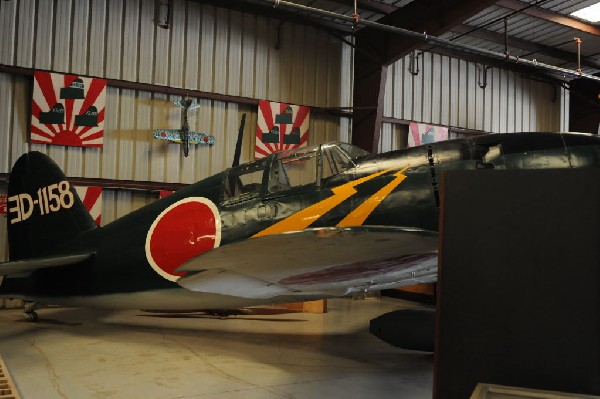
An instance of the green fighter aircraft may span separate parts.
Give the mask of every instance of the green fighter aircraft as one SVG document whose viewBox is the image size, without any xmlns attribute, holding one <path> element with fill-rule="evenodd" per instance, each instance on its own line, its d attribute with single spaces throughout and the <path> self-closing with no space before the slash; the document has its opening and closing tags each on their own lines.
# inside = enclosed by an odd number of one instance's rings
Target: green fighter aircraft
<svg viewBox="0 0 600 399">
<path fill-rule="evenodd" d="M 35 320 L 38 303 L 70 306 L 166 310 L 234 309 L 245 306 L 313 300 L 436 280 L 439 206 L 438 180 L 445 169 L 518 169 L 600 167 L 600 137 L 593 135 L 546 133 L 499 134 L 447 141 L 375 155 L 344 143 L 321 144 L 280 153 L 230 169 L 186 187 L 102 227 L 97 227 L 62 171 L 50 158 L 36 151 L 25 154 L 13 166 L 8 185 L 8 232 L 10 261 L 0 265 L 0 297 L 26 300 L 25 317 Z"/>
</svg>

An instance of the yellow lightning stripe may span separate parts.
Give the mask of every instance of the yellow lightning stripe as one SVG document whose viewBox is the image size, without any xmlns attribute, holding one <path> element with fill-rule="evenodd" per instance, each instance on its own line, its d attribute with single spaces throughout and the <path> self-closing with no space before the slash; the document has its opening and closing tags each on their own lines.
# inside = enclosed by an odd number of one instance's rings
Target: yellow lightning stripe
<svg viewBox="0 0 600 399">
<path fill-rule="evenodd" d="M 253 238 L 267 235 L 276 234 L 292 231 L 296 231 L 305 229 L 315 221 L 353 195 L 357 193 L 354 187 L 374 178 L 380 176 L 393 170 L 394 169 L 387 169 L 356 180 L 354 180 L 332 189 L 333 195 L 286 218 L 262 231 L 254 235 Z"/>
<path fill-rule="evenodd" d="M 394 174 L 396 178 L 377 192 L 346 216 L 343 220 L 339 222 L 337 226 L 341 227 L 358 226 L 362 225 L 367 218 L 382 201 L 407 177 L 403 173 L 409 168 L 406 167 Z"/>
</svg>

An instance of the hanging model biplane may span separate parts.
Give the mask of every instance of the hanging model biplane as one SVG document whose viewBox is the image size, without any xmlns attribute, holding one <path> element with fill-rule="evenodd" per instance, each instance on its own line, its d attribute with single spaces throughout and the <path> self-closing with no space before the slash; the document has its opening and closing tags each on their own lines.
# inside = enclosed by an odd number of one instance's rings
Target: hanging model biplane
<svg viewBox="0 0 600 399">
<path fill-rule="evenodd" d="M 445 169 L 522 169 L 600 167 L 600 137 L 593 135 L 546 133 L 495 134 L 447 141 L 373 156 L 351 145 L 339 143 L 322 144 L 279 153 L 229 169 L 191 185 L 102 227 L 97 227 L 66 177 L 53 161 L 39 152 L 26 153 L 16 162 L 10 175 L 8 191 L 8 226 L 10 261 L 0 265 L 0 274 L 5 275 L 0 288 L 0 297 L 27 300 L 26 317 L 35 320 L 37 304 L 166 310 L 226 309 L 270 303 L 313 300 L 436 280 L 437 260 L 439 195 L 438 180 Z"/>
<path fill-rule="evenodd" d="M 196 109 L 200 107 L 200 105 L 189 100 L 179 100 L 173 101 L 173 104 L 183 109 L 183 120 L 181 129 L 154 129 L 154 138 L 161 140 L 165 140 L 181 144 L 183 144 L 183 148 L 184 156 L 187 157 L 189 153 L 189 148 L 190 144 L 200 144 L 213 145 L 215 141 L 214 137 L 201 132 L 190 131 L 188 117 L 188 111 Z"/>
</svg>

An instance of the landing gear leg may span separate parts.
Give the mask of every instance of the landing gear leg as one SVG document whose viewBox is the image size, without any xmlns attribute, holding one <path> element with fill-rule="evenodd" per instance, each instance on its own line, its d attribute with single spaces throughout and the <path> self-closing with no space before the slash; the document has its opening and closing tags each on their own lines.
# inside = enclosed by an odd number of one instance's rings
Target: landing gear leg
<svg viewBox="0 0 600 399">
<path fill-rule="evenodd" d="M 24 302 L 24 317 L 27 321 L 34 322 L 38 321 L 39 317 L 35 310 L 39 307 L 38 306 L 37 302 Z"/>
</svg>

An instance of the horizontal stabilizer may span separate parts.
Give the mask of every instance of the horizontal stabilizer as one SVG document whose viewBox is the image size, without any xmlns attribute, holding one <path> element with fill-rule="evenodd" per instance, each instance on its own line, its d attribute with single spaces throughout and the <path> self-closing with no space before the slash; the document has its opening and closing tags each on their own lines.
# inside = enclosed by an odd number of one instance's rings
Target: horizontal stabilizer
<svg viewBox="0 0 600 399">
<path fill-rule="evenodd" d="M 437 252 L 438 236 L 435 232 L 413 229 L 372 226 L 341 228 L 316 228 L 243 240 L 217 248 L 194 258 L 180 266 L 176 271 L 189 273 L 179 281 L 186 289 L 185 281 L 194 281 L 196 291 L 207 290 L 210 284 L 199 284 L 202 279 L 212 280 L 214 274 L 208 272 L 218 270 L 221 280 L 230 279 L 227 290 L 218 290 L 223 294 L 233 287 L 244 285 L 239 276 L 254 281 L 248 285 L 277 290 L 284 288 L 289 291 L 286 295 L 319 294 L 343 295 L 358 291 L 386 289 L 404 285 L 435 281 L 437 270 Z"/>
<path fill-rule="evenodd" d="M 88 253 L 84 254 L 78 254 L 56 257 L 51 257 L 28 259 L 0 263 L 0 275 L 4 276 L 19 275 L 26 275 L 31 273 L 40 269 L 70 265 L 78 263 L 90 258 L 95 253 Z"/>
</svg>

